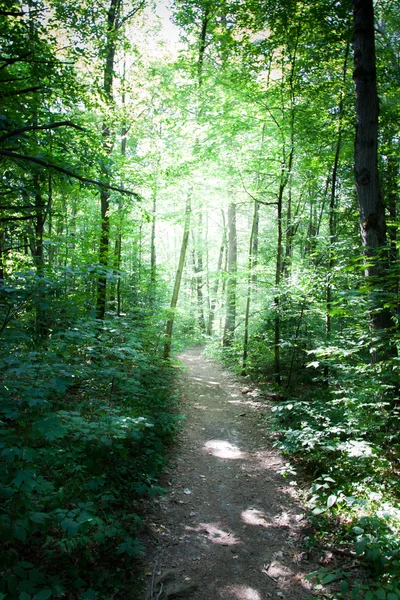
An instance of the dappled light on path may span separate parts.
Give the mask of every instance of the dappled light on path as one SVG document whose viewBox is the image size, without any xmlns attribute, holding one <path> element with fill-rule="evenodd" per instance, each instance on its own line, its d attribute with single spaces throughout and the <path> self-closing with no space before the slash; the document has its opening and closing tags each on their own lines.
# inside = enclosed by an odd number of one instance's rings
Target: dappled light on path
<svg viewBox="0 0 400 600">
<path fill-rule="evenodd" d="M 229 586 L 219 591 L 219 595 L 222 600 L 263 600 L 263 599 L 259 592 L 253 588 L 249 587 L 245 585 L 235 585 Z"/>
<path fill-rule="evenodd" d="M 233 533 L 225 531 L 221 528 L 221 522 L 215 523 L 201 523 L 196 527 L 186 526 L 187 531 L 195 532 L 201 534 L 206 537 L 209 541 L 215 544 L 219 544 L 223 546 L 233 546 L 241 543 L 239 538 L 234 535 Z"/>
<path fill-rule="evenodd" d="M 241 519 L 245 524 L 266 527 L 264 528 L 268 527 L 272 524 L 266 521 L 266 516 L 259 510 L 253 508 L 249 508 L 241 513 Z"/>
<path fill-rule="evenodd" d="M 263 410 L 263 403 L 246 389 L 245 395 L 239 385 L 227 374 L 210 361 L 204 361 L 199 348 L 186 351 L 182 358 L 188 369 L 182 385 L 183 410 L 187 415 L 186 427 L 181 437 L 179 456 L 168 474 L 169 495 L 159 501 L 164 513 L 165 528 L 162 532 L 157 551 L 160 570 L 176 569 L 182 585 L 196 584 L 197 590 L 190 592 L 190 600 L 267 600 L 272 597 L 288 600 L 308 600 L 313 586 L 303 576 L 319 566 L 301 563 L 307 553 L 301 551 L 298 539 L 307 522 L 305 515 L 298 503 L 292 482 L 281 477 L 287 465 L 282 457 L 267 445 L 265 430 L 260 418 Z"/>
<path fill-rule="evenodd" d="M 224 459 L 236 460 L 245 457 L 244 453 L 236 446 L 227 441 L 223 440 L 210 440 L 204 444 L 204 448 L 211 454 L 219 458 Z"/>
</svg>

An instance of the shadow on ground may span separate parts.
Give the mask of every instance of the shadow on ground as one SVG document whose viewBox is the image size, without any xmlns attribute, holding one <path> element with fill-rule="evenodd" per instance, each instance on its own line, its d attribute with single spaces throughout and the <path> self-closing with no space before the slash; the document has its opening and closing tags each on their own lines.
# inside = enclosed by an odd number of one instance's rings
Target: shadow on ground
<svg viewBox="0 0 400 600">
<path fill-rule="evenodd" d="M 182 377 L 183 412 L 188 416 L 172 466 L 168 471 L 166 485 L 169 492 L 158 502 L 159 510 L 152 517 L 151 559 L 148 567 L 150 600 L 187 596 L 194 600 L 265 600 L 269 598 L 304 600 L 313 596 L 312 585 L 304 577 L 319 566 L 310 559 L 301 542 L 310 527 L 296 496 L 296 483 L 284 479 L 280 472 L 285 462 L 279 454 L 268 445 L 262 420 L 263 404 L 242 393 L 241 386 L 213 362 L 203 358 L 198 347 L 184 353 L 180 358 L 187 368 Z"/>
</svg>

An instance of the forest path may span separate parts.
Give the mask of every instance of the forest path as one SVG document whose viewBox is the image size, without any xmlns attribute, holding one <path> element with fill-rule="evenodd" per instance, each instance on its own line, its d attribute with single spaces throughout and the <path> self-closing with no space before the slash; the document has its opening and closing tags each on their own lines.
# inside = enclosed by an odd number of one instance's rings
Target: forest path
<svg viewBox="0 0 400 600">
<path fill-rule="evenodd" d="M 305 600 L 313 595 L 311 585 L 303 576 L 320 566 L 311 562 L 301 545 L 301 539 L 307 532 L 307 520 L 295 496 L 294 487 L 278 472 L 285 462 L 279 454 L 268 446 L 264 428 L 260 422 L 263 404 L 248 394 L 243 394 L 242 386 L 213 362 L 202 357 L 200 348 L 193 348 L 181 354 L 180 359 L 187 369 L 181 378 L 182 411 L 188 416 L 172 466 L 167 472 L 165 484 L 169 491 L 158 503 L 159 510 L 151 516 L 151 527 L 157 539 L 149 538 L 150 549 L 148 599 L 186 597 L 192 600 L 265 600 L 272 598 L 291 600 Z"/>
</svg>

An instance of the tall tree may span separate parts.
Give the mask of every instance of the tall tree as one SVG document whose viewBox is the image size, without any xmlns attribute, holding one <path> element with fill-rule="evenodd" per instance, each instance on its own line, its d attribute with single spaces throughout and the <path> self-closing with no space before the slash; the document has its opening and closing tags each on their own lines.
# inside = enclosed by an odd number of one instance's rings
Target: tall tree
<svg viewBox="0 0 400 600">
<path fill-rule="evenodd" d="M 170 355 L 172 337 L 175 315 L 175 311 L 177 306 L 183 271 L 185 264 L 186 254 L 188 245 L 190 230 L 191 202 L 191 191 L 187 195 L 184 228 L 179 259 L 170 306 L 169 315 L 167 320 L 164 347 L 164 359 L 168 359 Z"/>
<path fill-rule="evenodd" d="M 103 72 L 103 94 L 105 103 L 108 109 L 108 113 L 104 118 L 102 126 L 102 142 L 104 157 L 110 156 L 114 146 L 116 133 L 113 122 L 114 104 L 114 80 L 115 62 L 118 38 L 118 34 L 125 22 L 134 15 L 144 6 L 144 2 L 140 2 L 137 6 L 124 15 L 122 0 L 110 0 L 106 18 L 106 25 Z M 107 291 L 107 270 L 109 266 L 110 216 L 110 191 L 107 187 L 102 189 L 100 193 L 101 227 L 99 250 L 99 264 L 102 271 L 98 279 L 96 314 L 97 318 L 101 320 L 105 318 Z M 103 163 L 101 168 L 103 181 L 109 185 L 111 175 L 109 163 Z"/>
<path fill-rule="evenodd" d="M 228 207 L 228 262 L 227 267 L 228 271 L 228 275 L 226 287 L 226 313 L 223 337 L 223 346 L 226 347 L 232 345 L 235 331 L 236 313 L 236 300 L 237 278 L 237 263 L 238 255 L 237 240 L 236 217 L 236 206 L 235 202 L 231 201 Z"/>
<path fill-rule="evenodd" d="M 354 30 L 354 67 L 353 78 L 355 83 L 356 99 L 355 173 L 355 177 L 360 217 L 361 237 L 366 260 L 365 275 L 369 281 L 371 306 L 370 321 L 372 329 L 387 338 L 387 333 L 393 325 L 392 313 L 388 306 L 387 287 L 388 262 L 386 221 L 384 204 L 382 199 L 378 168 L 378 126 L 379 104 L 377 89 L 373 0 L 353 0 Z M 372 356 L 374 361 L 387 354 L 387 350 L 382 354 L 373 349 Z"/>
</svg>

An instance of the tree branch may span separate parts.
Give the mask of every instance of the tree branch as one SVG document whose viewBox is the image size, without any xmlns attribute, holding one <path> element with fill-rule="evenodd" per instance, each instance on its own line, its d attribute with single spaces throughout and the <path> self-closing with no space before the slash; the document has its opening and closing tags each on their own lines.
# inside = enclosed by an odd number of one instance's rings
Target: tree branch
<svg viewBox="0 0 400 600">
<path fill-rule="evenodd" d="M 81 176 L 64 168 L 39 158 L 13 152 L 8 150 L 0 149 L 0 156 L 8 157 L 16 160 L 20 160 L 34 163 L 49 169 L 53 169 L 81 182 L 105 189 L 118 192 L 127 195 L 132 196 L 139 200 L 142 198 L 137 192 L 130 191 L 126 189 L 114 186 L 95 180 Z"/>
<path fill-rule="evenodd" d="M 8 58 L 0 57 L 0 61 L 4 61 L 4 64 L 0 66 L 0 70 L 1 70 L 17 62 L 24 61 L 27 57 L 31 55 L 31 52 L 28 52 L 18 57 L 10 58 Z"/>
<path fill-rule="evenodd" d="M 12 96 L 19 95 L 31 92 L 39 91 L 39 90 L 43 89 L 43 86 L 32 86 L 34 87 L 26 88 L 21 90 L 17 90 L 6 92 L 0 93 L 0 98 L 8 97 Z"/>
<path fill-rule="evenodd" d="M 0 138 L 0 143 L 1 143 L 11 137 L 30 131 L 53 129 L 60 127 L 71 127 L 84 132 L 87 130 L 69 121 L 61 121 L 63 122 L 58 122 L 42 125 L 37 125 L 27 126 L 22 128 L 16 129 L 6 134 Z"/>
<path fill-rule="evenodd" d="M 18 212 L 24 210 L 33 210 L 36 208 L 32 205 L 24 205 L 20 206 L 10 205 L 0 205 L 0 210 L 14 210 L 12 211 Z"/>
<path fill-rule="evenodd" d="M 127 21 L 131 18 L 145 6 L 145 0 L 143 0 L 139 5 L 139 6 L 131 11 L 117 23 L 116 24 L 115 29 L 117 30 Z"/>
<path fill-rule="evenodd" d="M 9 16 L 16 17 L 25 16 L 25 14 L 24 12 L 10 11 L 0 11 L 0 16 Z"/>
<path fill-rule="evenodd" d="M 8 222 L 13 221 L 20 221 L 33 220 L 35 217 L 35 215 L 29 215 L 25 216 L 21 216 L 17 217 L 10 216 L 12 217 L 1 217 L 0 219 L 0 223 Z"/>
</svg>

